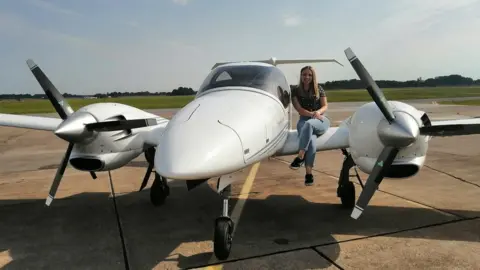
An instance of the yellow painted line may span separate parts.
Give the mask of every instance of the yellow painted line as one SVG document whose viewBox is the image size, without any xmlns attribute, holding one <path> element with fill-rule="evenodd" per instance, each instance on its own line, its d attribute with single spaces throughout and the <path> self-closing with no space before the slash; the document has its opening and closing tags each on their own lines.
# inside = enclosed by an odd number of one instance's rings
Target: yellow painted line
<svg viewBox="0 0 480 270">
<path fill-rule="evenodd" d="M 203 269 L 208 270 L 219 270 L 223 269 L 223 265 L 216 265 L 212 266 L 209 266 Z"/>
<path fill-rule="evenodd" d="M 238 226 L 239 220 L 241 214 L 246 201 L 253 186 L 254 181 L 260 165 L 260 162 L 253 165 L 243 185 L 237 202 L 232 212 L 231 216 L 230 216 L 235 225 L 233 230 L 232 235 L 233 237 Z M 209 266 L 203 269 L 222 269 L 224 265 L 217 265 Z M 216 259 L 213 253 L 209 261 L 210 264 Z"/>
<path fill-rule="evenodd" d="M 234 235 L 235 232 L 237 227 L 238 227 L 239 219 L 246 201 L 247 200 L 257 173 L 260 163 L 255 163 L 250 171 L 244 184 L 241 191 L 240 195 L 236 204 L 233 211 L 232 210 L 231 218 L 234 222 L 235 223 L 234 230 L 232 234 Z"/>
</svg>

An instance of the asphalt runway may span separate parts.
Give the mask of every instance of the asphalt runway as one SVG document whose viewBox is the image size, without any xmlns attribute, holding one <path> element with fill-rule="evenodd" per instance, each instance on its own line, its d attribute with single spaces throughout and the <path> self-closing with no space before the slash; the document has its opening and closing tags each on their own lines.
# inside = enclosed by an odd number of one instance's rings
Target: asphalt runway
<svg viewBox="0 0 480 270">
<path fill-rule="evenodd" d="M 0 133 L 0 269 L 235 269 L 480 269 L 480 182 L 478 178 L 480 157 L 480 135 L 451 138 L 434 138 L 430 143 L 426 164 L 418 175 L 406 180 L 384 180 L 362 217 L 356 221 L 350 218 L 351 211 L 340 208 L 340 200 L 336 196 L 337 181 L 343 158 L 340 150 L 317 153 L 315 172 L 315 184 L 309 188 L 303 185 L 304 170 L 293 171 L 287 167 L 293 156 L 273 158 L 246 169 L 243 180 L 232 185 L 231 214 L 237 224 L 231 256 L 226 262 L 218 262 L 212 254 L 213 227 L 215 218 L 221 214 L 222 201 L 213 188 L 214 180 L 188 192 L 183 182 L 170 182 L 171 194 L 164 206 L 153 207 L 148 199 L 151 180 L 143 192 L 137 192 L 146 170 L 147 164 L 142 156 L 131 162 L 129 166 L 115 171 L 98 173 L 98 179 L 93 180 L 88 173 L 80 172 L 68 167 L 55 199 L 50 207 L 45 207 L 45 201 L 57 167 L 68 144 L 48 132 L 1 127 Z M 418 108 L 427 111 L 432 119 L 450 119 L 480 116 L 480 107 L 448 106 L 426 103 L 412 103 Z M 328 113 L 335 123 L 349 116 L 358 104 L 332 103 Z M 162 116 L 171 117 L 176 110 L 150 110 Z M 358 197 L 361 188 L 353 177 Z"/>
</svg>

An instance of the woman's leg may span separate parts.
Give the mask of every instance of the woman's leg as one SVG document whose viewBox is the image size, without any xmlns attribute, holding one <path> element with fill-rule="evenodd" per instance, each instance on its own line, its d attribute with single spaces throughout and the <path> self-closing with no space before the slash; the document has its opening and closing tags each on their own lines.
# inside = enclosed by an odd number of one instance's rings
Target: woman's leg
<svg viewBox="0 0 480 270">
<path fill-rule="evenodd" d="M 304 161 L 304 156 L 305 150 L 304 152 L 301 148 L 297 156 L 294 160 L 290 165 L 290 168 L 295 170 L 300 168 L 303 165 Z M 297 128 L 297 134 L 300 138 L 303 127 L 305 124 L 310 118 L 300 116 L 299 120 L 298 120 L 296 128 Z"/>
<path fill-rule="evenodd" d="M 305 167 L 306 171 L 305 180 L 305 185 L 312 185 L 314 181 L 312 171 L 315 159 L 316 153 L 316 143 L 317 135 L 320 136 L 326 132 L 330 126 L 330 122 L 326 117 L 322 120 L 316 119 L 311 119 L 307 121 L 303 127 L 302 134 L 304 137 L 304 145 L 300 144 L 301 148 L 303 146 L 305 150 Z"/>
</svg>

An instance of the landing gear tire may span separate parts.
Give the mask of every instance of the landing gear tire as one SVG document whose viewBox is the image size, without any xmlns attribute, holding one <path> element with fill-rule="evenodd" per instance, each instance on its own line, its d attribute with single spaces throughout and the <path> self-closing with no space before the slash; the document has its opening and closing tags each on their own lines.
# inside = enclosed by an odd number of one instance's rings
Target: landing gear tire
<svg viewBox="0 0 480 270">
<path fill-rule="evenodd" d="M 214 253 L 218 260 L 224 260 L 228 258 L 230 254 L 231 249 L 233 240 L 233 234 L 234 224 L 232 220 L 228 217 L 218 217 L 215 222 L 214 243 Z"/>
<path fill-rule="evenodd" d="M 155 206 L 159 206 L 163 204 L 164 204 L 166 198 L 170 193 L 170 191 L 166 178 L 163 177 L 155 173 L 155 179 L 151 187 L 150 192 L 150 197 L 151 203 Z"/>
<path fill-rule="evenodd" d="M 355 197 L 356 199 L 355 192 L 355 185 L 350 181 L 349 181 L 344 184 L 340 184 L 337 191 L 341 200 L 342 206 L 345 208 L 352 209 L 355 205 Z"/>
</svg>

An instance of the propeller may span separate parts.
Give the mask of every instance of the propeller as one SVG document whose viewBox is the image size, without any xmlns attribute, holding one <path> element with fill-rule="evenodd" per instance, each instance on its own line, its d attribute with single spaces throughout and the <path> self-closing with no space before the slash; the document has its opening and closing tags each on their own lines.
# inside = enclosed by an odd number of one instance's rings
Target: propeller
<svg viewBox="0 0 480 270">
<path fill-rule="evenodd" d="M 82 112 L 74 114 L 74 111 L 67 101 L 37 64 L 31 58 L 26 61 L 29 68 L 47 96 L 49 100 L 63 121 L 55 130 L 55 134 L 69 143 L 66 151 L 58 169 L 52 184 L 46 202 L 47 207 L 52 203 L 66 168 L 75 143 L 83 141 L 91 136 L 91 132 L 100 132 L 139 128 L 158 124 L 155 118 L 126 120 L 112 121 L 96 122 L 92 115 Z M 93 179 L 97 179 L 97 175 L 91 171 L 90 174 Z M 146 177 L 150 175 L 152 169 L 150 164 L 149 170 Z"/>
<path fill-rule="evenodd" d="M 351 49 L 347 48 L 344 52 L 351 65 L 365 86 L 369 94 L 378 107 L 385 118 L 385 122 L 381 122 L 379 126 L 378 134 L 382 142 L 385 146 L 377 159 L 355 206 L 352 212 L 351 217 L 355 219 L 359 218 L 368 204 L 395 159 L 400 149 L 409 145 L 416 140 L 419 135 L 430 136 L 454 136 L 463 135 L 480 134 L 480 124 L 462 124 L 440 125 L 432 125 L 428 117 L 425 113 L 421 119 L 424 126 L 420 127 L 411 119 L 401 114 L 395 115 L 383 93 L 361 62 Z"/>
<path fill-rule="evenodd" d="M 379 136 L 385 146 L 381 153 L 377 159 L 372 171 L 369 176 L 356 204 L 352 212 L 351 218 L 358 219 L 368 204 L 384 177 L 385 173 L 389 169 L 393 162 L 401 147 L 407 146 L 413 142 L 418 135 L 418 127 L 413 126 L 404 118 L 398 118 L 394 115 L 393 111 L 381 90 L 372 78 L 361 62 L 351 49 L 347 47 L 345 54 L 350 63 L 362 82 L 365 84 L 365 87 L 385 118 L 387 122 L 379 126 Z"/>
<path fill-rule="evenodd" d="M 85 124 L 85 128 L 90 131 L 104 132 L 107 131 L 113 131 L 139 128 L 143 127 L 152 126 L 157 124 L 156 118 L 150 118 L 146 119 L 139 119 L 123 120 L 109 121 L 93 123 Z"/>
<path fill-rule="evenodd" d="M 63 120 L 67 120 L 69 116 L 75 113 L 73 109 L 41 69 L 33 60 L 29 59 L 26 62 L 30 70 L 44 91 L 56 111 Z M 49 206 L 53 200 L 55 196 L 57 190 L 60 183 L 69 160 L 70 155 L 72 151 L 74 144 L 70 142 L 63 158 L 57 171 L 48 196 L 46 203 L 47 206 Z M 97 178 L 96 174 L 93 172 L 89 172 L 93 179 Z"/>
</svg>

